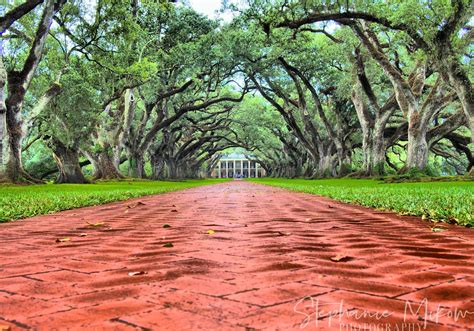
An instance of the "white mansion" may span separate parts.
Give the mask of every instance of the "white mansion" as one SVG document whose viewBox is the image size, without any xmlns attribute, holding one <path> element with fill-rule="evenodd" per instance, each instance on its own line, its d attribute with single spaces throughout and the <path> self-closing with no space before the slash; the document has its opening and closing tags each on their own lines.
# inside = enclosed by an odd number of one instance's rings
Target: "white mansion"
<svg viewBox="0 0 474 331">
<path fill-rule="evenodd" d="M 255 178 L 264 177 L 266 174 L 265 170 L 250 156 L 247 156 L 243 154 L 232 153 L 232 154 L 222 155 L 217 165 L 213 170 L 211 176 L 215 178 Z"/>
</svg>

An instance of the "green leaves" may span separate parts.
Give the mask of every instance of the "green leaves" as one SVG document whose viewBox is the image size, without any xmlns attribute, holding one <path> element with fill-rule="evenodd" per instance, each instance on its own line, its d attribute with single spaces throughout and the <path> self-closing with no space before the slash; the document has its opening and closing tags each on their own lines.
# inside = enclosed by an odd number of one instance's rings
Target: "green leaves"
<svg viewBox="0 0 474 331">
<path fill-rule="evenodd" d="M 155 75 L 158 69 L 158 65 L 157 63 L 152 61 L 148 58 L 144 58 L 144 59 L 135 62 L 128 67 L 123 69 L 122 72 L 125 74 L 127 74 L 139 77 L 139 79 L 144 80 L 146 80 L 150 78 L 154 75 Z"/>
</svg>

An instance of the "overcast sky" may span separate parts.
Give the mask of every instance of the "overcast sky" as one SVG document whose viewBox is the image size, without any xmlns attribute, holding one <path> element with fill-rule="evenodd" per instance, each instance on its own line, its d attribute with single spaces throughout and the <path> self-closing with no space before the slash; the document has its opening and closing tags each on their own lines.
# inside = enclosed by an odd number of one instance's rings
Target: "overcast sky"
<svg viewBox="0 0 474 331">
<path fill-rule="evenodd" d="M 198 12 L 206 15 L 211 18 L 220 18 L 224 20 L 224 22 L 230 22 L 233 17 L 232 13 L 228 12 L 224 13 L 218 13 L 221 8 L 221 0 L 188 0 L 190 5 Z"/>
<path fill-rule="evenodd" d="M 193 8 L 197 11 L 201 13 L 205 14 L 210 17 L 214 17 L 215 15 L 215 11 L 220 9 L 221 5 L 221 0 L 189 0 L 190 3 Z"/>
</svg>

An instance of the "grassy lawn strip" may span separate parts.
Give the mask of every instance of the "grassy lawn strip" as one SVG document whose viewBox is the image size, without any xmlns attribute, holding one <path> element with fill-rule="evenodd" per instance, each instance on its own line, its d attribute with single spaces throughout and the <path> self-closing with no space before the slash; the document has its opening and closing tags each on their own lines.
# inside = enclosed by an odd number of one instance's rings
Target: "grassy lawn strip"
<svg viewBox="0 0 474 331">
<path fill-rule="evenodd" d="M 162 193 L 222 182 L 226 180 L 207 179 L 205 180 L 192 180 L 175 182 L 157 181 L 139 181 L 101 182 L 94 184 L 68 184 L 56 185 L 52 184 L 28 186 L 18 186 L 8 185 L 0 186 L 0 222 L 4 222 L 38 215 L 47 214 L 69 209 L 87 206 L 99 205 L 115 201 L 125 200 L 136 197 Z"/>
<path fill-rule="evenodd" d="M 296 191 L 309 193 L 322 196 L 349 203 L 375 208 L 379 210 L 393 211 L 403 215 L 413 215 L 440 221 L 454 221 L 460 225 L 469 226 L 474 226 L 474 182 L 470 181 L 399 183 L 386 183 L 374 180 L 350 179 L 309 180 L 299 179 L 277 179 L 264 178 L 250 180 L 257 183 L 280 187 Z"/>
</svg>

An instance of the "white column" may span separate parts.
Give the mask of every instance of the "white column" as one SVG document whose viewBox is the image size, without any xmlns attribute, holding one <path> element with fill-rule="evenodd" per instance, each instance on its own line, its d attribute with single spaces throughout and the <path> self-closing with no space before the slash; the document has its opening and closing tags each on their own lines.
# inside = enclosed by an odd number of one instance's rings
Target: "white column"
<svg viewBox="0 0 474 331">
<path fill-rule="evenodd" d="M 255 178 L 258 178 L 258 164 L 259 163 L 255 162 Z"/>
<path fill-rule="evenodd" d="M 237 161 L 233 160 L 233 176 L 235 179 L 236 175 L 236 162 Z"/>
<path fill-rule="evenodd" d="M 224 161 L 226 162 L 226 178 L 228 178 L 229 174 L 228 168 L 229 162 L 228 161 Z"/>
<path fill-rule="evenodd" d="M 219 161 L 218 166 L 218 178 L 221 178 L 221 162 L 219 159 L 218 163 Z"/>
</svg>

